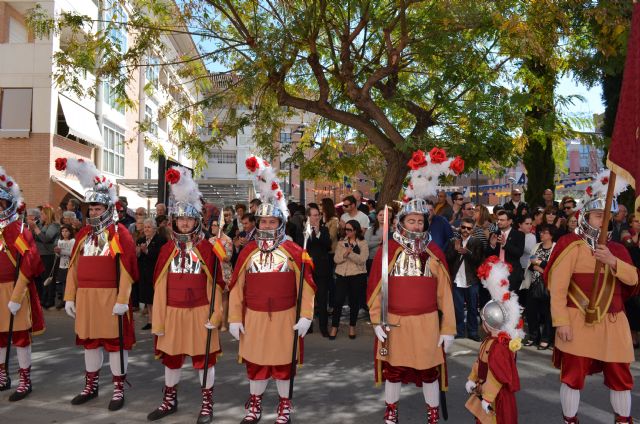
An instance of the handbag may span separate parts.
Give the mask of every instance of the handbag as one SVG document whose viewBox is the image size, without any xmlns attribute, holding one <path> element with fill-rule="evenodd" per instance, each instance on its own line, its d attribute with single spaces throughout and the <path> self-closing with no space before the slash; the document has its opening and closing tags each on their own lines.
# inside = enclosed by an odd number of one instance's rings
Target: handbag
<svg viewBox="0 0 640 424">
<path fill-rule="evenodd" d="M 549 297 L 549 293 L 542 280 L 540 279 L 535 279 L 531 284 L 529 288 L 528 295 L 535 299 L 543 300 Z"/>
<path fill-rule="evenodd" d="M 54 261 L 54 263 L 50 272 L 49 276 L 44 280 L 43 285 L 45 287 L 49 286 L 54 281 L 54 277 L 57 273 L 57 271 L 59 267 L 59 261 L 60 257 L 56 254 Z"/>
</svg>

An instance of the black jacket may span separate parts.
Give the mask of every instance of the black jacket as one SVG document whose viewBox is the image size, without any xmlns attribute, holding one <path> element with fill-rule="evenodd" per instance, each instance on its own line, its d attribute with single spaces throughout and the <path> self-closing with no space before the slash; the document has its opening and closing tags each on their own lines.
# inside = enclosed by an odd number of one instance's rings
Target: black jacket
<svg viewBox="0 0 640 424">
<path fill-rule="evenodd" d="M 471 236 L 468 241 L 466 246 L 467 252 L 461 256 L 455 249 L 455 239 L 450 240 L 446 249 L 446 258 L 449 266 L 452 284 L 454 282 L 460 268 L 464 263 L 466 280 L 468 285 L 479 283 L 479 279 L 477 275 L 477 269 L 481 264 L 484 258 L 484 251 L 482 243 L 480 240 Z"/>
<path fill-rule="evenodd" d="M 329 252 L 331 248 L 331 239 L 328 230 L 325 226 L 319 226 L 319 233 L 313 232 L 311 237 L 307 240 L 307 250 L 314 263 L 314 274 L 319 275 L 329 275 L 332 268 L 331 260 L 329 256 Z"/>
<path fill-rule="evenodd" d="M 525 234 L 512 227 L 504 247 L 505 255 L 505 262 L 509 263 L 512 267 L 512 271 L 509 277 L 510 290 L 514 291 L 518 291 L 523 278 L 523 270 L 520 263 L 520 259 L 524 252 L 525 242 Z M 487 256 L 496 255 L 494 256 L 499 256 L 500 250 L 500 244 L 496 243 L 495 248 L 492 248 L 489 242 L 486 250 Z"/>
<path fill-rule="evenodd" d="M 522 214 L 522 210 L 525 209 L 529 210 L 529 208 L 526 202 L 519 202 L 517 209 L 512 201 L 510 200 L 511 201 L 505 203 L 503 206 L 506 211 L 511 211 L 515 220 L 516 217 L 520 217 Z"/>
</svg>

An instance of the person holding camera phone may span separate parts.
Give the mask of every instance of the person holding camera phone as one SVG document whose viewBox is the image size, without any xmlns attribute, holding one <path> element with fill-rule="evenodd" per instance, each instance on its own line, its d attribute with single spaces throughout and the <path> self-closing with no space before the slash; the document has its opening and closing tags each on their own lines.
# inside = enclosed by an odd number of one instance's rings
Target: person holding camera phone
<svg viewBox="0 0 640 424">
<path fill-rule="evenodd" d="M 357 220 L 353 219 L 346 222 L 344 229 L 345 237 L 337 243 L 334 259 L 336 266 L 336 288 L 335 301 L 332 320 L 332 327 L 329 334 L 329 339 L 334 340 L 337 334 L 342 310 L 345 299 L 348 293 L 350 310 L 349 331 L 349 339 L 355 339 L 357 318 L 360 307 L 360 292 L 366 283 L 367 276 L 366 267 L 366 261 L 368 257 L 368 245 L 364 238 L 362 228 Z"/>
</svg>

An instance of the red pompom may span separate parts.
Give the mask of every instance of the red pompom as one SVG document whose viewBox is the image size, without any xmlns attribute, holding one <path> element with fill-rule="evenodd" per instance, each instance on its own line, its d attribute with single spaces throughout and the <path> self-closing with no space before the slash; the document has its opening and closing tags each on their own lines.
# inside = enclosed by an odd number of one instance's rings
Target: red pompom
<svg viewBox="0 0 640 424">
<path fill-rule="evenodd" d="M 20 205 L 17 209 L 17 212 L 18 214 L 22 214 L 25 210 L 26 208 L 26 204 L 23 202 L 22 201 Z"/>
<path fill-rule="evenodd" d="M 6 180 L 6 176 L 4 175 L 0 175 L 0 181 L 5 182 Z"/>
<path fill-rule="evenodd" d="M 259 168 L 259 164 L 257 158 L 254 156 L 250 156 L 252 157 L 247 158 L 245 162 L 245 164 L 247 168 L 251 173 L 255 173 L 258 168 Z"/>
<path fill-rule="evenodd" d="M 406 195 L 404 195 L 402 200 L 404 204 L 405 203 L 408 203 L 411 199 Z"/>
<path fill-rule="evenodd" d="M 455 175 L 459 175 L 463 172 L 464 168 L 464 161 L 460 156 L 456 156 L 454 160 L 451 163 L 449 167 L 455 174 Z"/>
<path fill-rule="evenodd" d="M 84 159 L 80 158 L 81 159 L 77 159 L 78 162 L 83 163 L 85 162 Z"/>
<path fill-rule="evenodd" d="M 272 181 L 271 188 L 273 190 L 278 190 L 279 188 L 279 187 L 278 183 L 274 181 L 273 183 Z"/>
<path fill-rule="evenodd" d="M 444 162 L 448 159 L 447 158 L 445 150 L 440 148 L 434 147 L 429 153 L 431 160 L 432 163 L 437 164 Z"/>
<path fill-rule="evenodd" d="M 14 181 L 9 180 L 6 184 L 6 186 L 10 188 L 11 187 L 12 187 L 14 183 L 12 182 Z"/>
<path fill-rule="evenodd" d="M 168 183 L 173 184 L 177 184 L 180 180 L 181 176 L 179 171 L 173 168 L 166 170 L 165 177 L 165 179 Z"/>
<path fill-rule="evenodd" d="M 601 179 L 601 183 L 604 185 L 607 185 L 609 181 L 609 178 L 605 176 Z"/>
<path fill-rule="evenodd" d="M 99 183 L 100 183 L 100 178 L 99 176 L 95 176 L 94 179 L 94 180 L 96 184 Z"/>
<path fill-rule="evenodd" d="M 283 193 L 280 191 L 279 190 L 276 194 L 276 196 L 277 200 L 281 200 L 283 196 Z"/>
<path fill-rule="evenodd" d="M 501 331 L 498 335 L 498 342 L 504 345 L 506 345 L 509 343 L 510 339 L 510 337 L 507 332 L 503 331 Z"/>
<path fill-rule="evenodd" d="M 55 161 L 55 169 L 59 171 L 63 171 L 66 170 L 67 166 L 67 158 L 57 158 Z"/>
<path fill-rule="evenodd" d="M 408 186 L 412 191 L 414 188 L 414 187 L 413 183 L 410 182 Z"/>
<path fill-rule="evenodd" d="M 266 167 L 270 166 L 269 162 L 265 160 L 263 160 L 264 166 Z"/>
<path fill-rule="evenodd" d="M 507 285 L 509 284 L 508 280 L 504 279 L 500 281 L 500 285 L 503 287 L 509 286 Z"/>
<path fill-rule="evenodd" d="M 505 292 L 502 298 L 503 303 L 504 301 L 508 301 L 511 297 L 511 293 L 509 292 L 506 293 Z"/>
<path fill-rule="evenodd" d="M 586 194 L 591 197 L 593 194 L 593 190 L 592 186 L 588 186 L 585 191 L 586 191 Z"/>
<path fill-rule="evenodd" d="M 518 323 L 516 328 L 518 329 L 522 329 L 524 326 L 524 322 L 522 318 L 521 317 Z"/>
<path fill-rule="evenodd" d="M 117 211 L 122 211 L 124 209 L 122 204 L 121 201 L 116 201 L 115 206 Z"/>
<path fill-rule="evenodd" d="M 413 153 L 411 158 L 408 163 L 408 165 L 412 170 L 416 170 L 427 165 L 427 163 L 425 155 L 423 151 L 422 150 L 418 150 Z"/>
</svg>

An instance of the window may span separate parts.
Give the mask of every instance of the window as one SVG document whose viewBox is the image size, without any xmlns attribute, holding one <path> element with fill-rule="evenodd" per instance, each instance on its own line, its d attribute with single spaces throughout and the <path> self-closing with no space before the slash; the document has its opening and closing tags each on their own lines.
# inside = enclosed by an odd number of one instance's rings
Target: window
<svg viewBox="0 0 640 424">
<path fill-rule="evenodd" d="M 120 52 L 123 52 L 127 50 L 127 16 L 124 10 L 116 0 L 111 0 L 107 2 L 108 4 L 107 9 L 105 12 L 105 17 L 107 21 L 111 22 L 111 28 L 109 32 L 109 38 Z"/>
<path fill-rule="evenodd" d="M 159 78 L 159 68 L 160 70 L 158 59 L 151 56 L 148 60 L 148 65 L 146 69 L 146 79 L 147 83 L 150 83 L 153 87 L 158 88 Z"/>
<path fill-rule="evenodd" d="M 153 110 L 147 105 L 145 105 L 145 122 L 148 123 L 149 127 L 148 128 L 148 132 L 157 137 L 158 135 L 158 127 L 155 116 L 154 117 Z"/>
<path fill-rule="evenodd" d="M 103 81 L 103 92 L 104 102 L 110 106 L 113 109 L 124 115 L 124 106 L 118 102 L 118 98 L 113 81 Z"/>
<path fill-rule="evenodd" d="M 211 162 L 221 164 L 236 164 L 236 152 L 228 152 L 222 151 L 220 152 L 213 152 L 210 158 Z"/>
<path fill-rule="evenodd" d="M 151 179 L 151 168 L 147 167 L 144 167 L 144 179 Z"/>
<path fill-rule="evenodd" d="M 103 133 L 104 140 L 103 155 L 103 163 L 102 170 L 118 176 L 124 176 L 124 134 L 120 131 L 105 125 Z"/>
<path fill-rule="evenodd" d="M 280 143 L 283 144 L 287 144 L 291 143 L 291 133 L 282 131 L 280 134 Z"/>
<path fill-rule="evenodd" d="M 24 23 L 13 17 L 9 17 L 9 43 L 28 43 L 28 34 L 27 29 Z"/>
<path fill-rule="evenodd" d="M 6 88 L 0 90 L 0 137 L 7 138 L 15 137 L 18 138 L 27 138 L 31 129 L 32 93 L 32 88 Z"/>
</svg>

